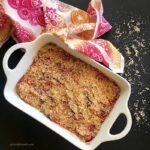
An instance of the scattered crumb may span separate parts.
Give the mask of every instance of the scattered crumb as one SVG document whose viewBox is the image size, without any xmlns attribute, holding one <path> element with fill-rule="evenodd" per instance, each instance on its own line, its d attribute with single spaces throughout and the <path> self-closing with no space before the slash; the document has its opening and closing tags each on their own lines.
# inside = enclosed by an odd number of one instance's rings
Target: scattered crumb
<svg viewBox="0 0 150 150">
<path fill-rule="evenodd" d="M 139 52 L 136 46 L 134 44 L 131 46 L 134 51 L 136 57 L 138 57 Z"/>
<path fill-rule="evenodd" d="M 129 63 L 128 61 L 128 66 L 129 66 L 134 64 L 134 60 L 130 58 Z"/>
<path fill-rule="evenodd" d="M 130 48 L 126 46 L 125 47 L 126 52 L 129 56 L 131 53 Z"/>
<path fill-rule="evenodd" d="M 117 41 L 118 45 L 120 45 L 120 48 L 122 53 L 125 58 L 126 65 L 125 66 L 125 73 L 121 75 L 128 80 L 131 84 L 134 93 L 131 94 L 131 97 L 129 103 L 129 107 L 132 114 L 133 119 L 135 123 L 134 126 L 134 130 L 138 131 L 136 130 L 140 129 L 140 131 L 142 126 L 143 130 L 146 126 L 146 131 L 144 130 L 145 134 L 146 133 L 150 132 L 150 130 L 148 132 L 148 128 L 150 129 L 150 116 L 149 118 L 150 110 L 150 99 L 147 98 L 150 97 L 150 81 L 145 82 L 144 78 L 145 78 L 146 75 L 150 76 L 150 68 L 148 65 L 146 68 L 144 58 L 146 55 L 150 55 L 149 46 L 150 48 L 150 41 L 146 40 L 145 38 L 145 34 L 147 34 L 148 30 L 143 27 L 144 23 L 142 17 L 132 18 L 132 14 L 131 16 L 128 20 L 123 20 L 118 26 L 117 22 L 113 27 L 115 28 L 114 41 Z"/>
<path fill-rule="evenodd" d="M 140 120 L 141 122 L 142 120 L 147 118 L 144 117 L 146 116 L 144 111 L 138 111 L 134 113 L 134 115 L 136 119 L 137 124 L 139 125 L 140 124 Z"/>
<path fill-rule="evenodd" d="M 134 31 L 136 32 L 140 32 L 140 28 L 138 26 L 134 26 Z"/>
<path fill-rule="evenodd" d="M 134 21 L 136 20 L 131 19 L 130 22 L 127 23 L 127 26 L 129 30 L 129 33 L 130 35 L 134 33 L 138 33 L 142 30 L 140 28 L 141 23 L 139 22 Z"/>
<path fill-rule="evenodd" d="M 116 31 L 116 37 L 119 38 L 122 36 L 123 32 L 120 32 L 120 28 L 117 28 Z"/>
<path fill-rule="evenodd" d="M 139 115 L 138 114 L 140 113 L 136 112 L 135 111 L 134 115 L 138 124 L 139 124 L 139 123 L 141 119 Z"/>
<path fill-rule="evenodd" d="M 136 74 L 139 74 L 139 72 L 140 71 L 136 70 Z"/>
<path fill-rule="evenodd" d="M 150 89 L 150 88 L 144 88 L 149 91 Z"/>
</svg>

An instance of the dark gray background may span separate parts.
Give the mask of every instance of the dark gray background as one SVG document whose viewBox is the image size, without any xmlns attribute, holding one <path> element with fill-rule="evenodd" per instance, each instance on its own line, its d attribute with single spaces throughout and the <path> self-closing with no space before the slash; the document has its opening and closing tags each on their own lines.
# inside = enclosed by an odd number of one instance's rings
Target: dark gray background
<svg viewBox="0 0 150 150">
<path fill-rule="evenodd" d="M 149 87 L 150 83 L 150 60 L 149 62 L 150 54 L 150 44 L 149 46 L 150 40 L 150 7 L 150 0 L 103 0 L 105 10 L 104 15 L 107 20 L 112 24 L 113 28 L 111 31 L 101 38 L 107 39 L 113 42 L 120 50 L 123 54 L 127 62 L 129 61 L 129 57 L 125 51 L 124 46 L 126 44 L 131 43 L 132 40 L 138 36 L 145 39 L 145 47 L 141 49 L 139 54 L 140 60 L 135 58 L 135 66 L 126 66 L 123 76 L 129 80 L 131 80 L 132 88 L 132 94 L 130 98 L 129 105 L 133 118 L 133 125 L 131 130 L 129 134 L 124 138 L 120 140 L 101 144 L 96 150 L 134 150 L 132 149 L 141 150 L 150 150 L 150 127 L 148 124 L 150 121 L 149 113 L 150 115 L 150 104 L 149 102 L 150 92 L 148 91 L 141 95 L 139 92 L 140 88 Z M 30 149 L 41 150 L 77 150 L 77 148 L 44 126 L 11 105 L 6 101 L 3 95 L 3 90 L 6 80 L 2 67 L 2 60 L 4 55 L 8 48 L 12 46 L 15 42 L 11 39 L 0 49 L 0 150 L 10 150 L 8 149 L 20 150 L 24 149 L 26 150 Z M 144 111 L 148 120 L 143 122 L 138 126 L 136 120 L 134 113 L 136 112 L 134 105 L 138 98 L 141 102 L 143 98 L 147 101 Z M 135 34 L 132 36 L 128 36 L 128 29 L 126 25 L 123 25 L 123 22 L 128 22 L 132 18 L 138 21 L 143 20 L 141 34 Z M 89 0 L 83 0 L 79 1 L 75 0 L 62 0 L 80 8 L 86 9 L 88 4 Z M 114 127 L 112 132 L 115 133 L 119 132 L 124 126 L 125 118 L 121 117 L 118 122 Z M 116 30 L 120 24 L 120 30 L 127 32 L 119 38 L 115 38 Z M 11 63 L 12 67 L 16 63 L 18 59 L 23 53 L 18 53 L 13 56 Z M 140 74 L 140 78 L 136 78 L 134 67 L 139 70 Z M 18 143 L 25 144 L 27 143 L 29 145 L 16 146 L 12 145 Z M 145 71 L 140 68 L 144 65 Z M 147 52 L 146 55 L 142 55 L 143 52 Z M 136 83 L 143 83 L 143 86 Z M 140 107 L 143 108 L 143 102 Z"/>
</svg>

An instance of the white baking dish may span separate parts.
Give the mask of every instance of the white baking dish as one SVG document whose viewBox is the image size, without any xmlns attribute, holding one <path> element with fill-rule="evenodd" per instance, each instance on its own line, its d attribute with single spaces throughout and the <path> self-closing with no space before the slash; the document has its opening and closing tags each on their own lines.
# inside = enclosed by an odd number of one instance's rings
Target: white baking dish
<svg viewBox="0 0 150 150">
<path fill-rule="evenodd" d="M 44 34 L 35 40 L 35 41 L 27 43 L 17 44 L 10 48 L 6 53 L 3 60 L 3 66 L 5 73 L 7 77 L 7 82 L 5 86 L 4 93 L 5 98 L 13 105 L 27 114 L 40 122 L 66 139 L 79 148 L 83 150 L 92 150 L 94 149 L 103 142 L 115 140 L 123 138 L 129 131 L 131 127 L 132 123 L 131 115 L 128 108 L 128 100 L 130 95 L 131 89 L 130 85 L 126 80 L 119 76 L 120 75 L 115 74 L 105 67 L 86 56 L 70 49 L 60 40 L 56 37 L 48 34 Z M 91 65 L 96 68 L 97 68 L 107 76 L 113 80 L 118 84 L 121 89 L 121 94 L 114 107 L 110 114 L 104 122 L 98 134 L 91 142 L 85 143 L 81 141 L 78 137 L 71 133 L 67 130 L 54 123 L 51 121 L 40 112 L 28 104 L 27 104 L 22 100 L 20 98 L 17 94 L 15 88 L 16 88 L 16 84 L 18 81 L 27 70 L 30 64 L 32 64 L 33 59 L 36 55 L 39 49 L 49 42 L 55 43 L 56 44 L 75 57 L 76 57 Z M 115 121 L 118 117 L 120 114 L 124 114 L 127 118 L 127 122 L 126 126 L 122 132 L 118 134 L 114 135 L 110 134 L 110 130 Z M 24 55 L 18 64 L 15 69 L 11 70 L 8 66 L 8 61 L 12 53 L 16 51 L 16 50 L 22 48 L 26 50 L 25 54 Z"/>
</svg>

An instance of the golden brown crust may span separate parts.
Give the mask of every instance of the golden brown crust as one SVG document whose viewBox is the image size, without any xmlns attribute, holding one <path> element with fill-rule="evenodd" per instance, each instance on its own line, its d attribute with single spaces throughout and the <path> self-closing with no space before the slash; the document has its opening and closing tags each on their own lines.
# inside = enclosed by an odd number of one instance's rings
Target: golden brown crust
<svg viewBox="0 0 150 150">
<path fill-rule="evenodd" d="M 49 118 L 63 127 L 67 129 L 78 136 L 82 140 L 87 142 L 94 138 L 97 134 L 102 124 L 112 109 L 114 104 L 119 96 L 120 90 L 118 86 L 104 75 L 100 71 L 85 63 L 80 60 L 73 57 L 60 48 L 53 44 L 48 44 L 39 50 L 38 54 L 35 58 L 33 63 L 30 67 L 25 75 L 21 79 L 17 85 L 17 92 L 21 98 L 23 100 L 39 110 L 43 113 Z"/>
</svg>

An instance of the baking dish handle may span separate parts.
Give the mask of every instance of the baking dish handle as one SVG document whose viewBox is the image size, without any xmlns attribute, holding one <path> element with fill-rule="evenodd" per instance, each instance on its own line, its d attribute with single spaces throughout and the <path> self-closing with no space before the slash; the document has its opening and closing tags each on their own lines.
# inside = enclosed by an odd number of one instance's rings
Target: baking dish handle
<svg viewBox="0 0 150 150">
<path fill-rule="evenodd" d="M 109 126 L 106 127 L 106 130 L 103 131 L 108 133 L 104 133 L 103 135 L 105 135 L 105 141 L 111 141 L 115 140 L 120 139 L 127 135 L 131 128 L 132 124 L 132 118 L 129 110 L 127 104 L 126 105 L 124 109 L 123 107 L 122 111 L 120 107 L 120 112 L 114 112 L 115 115 L 115 113 L 119 114 L 117 116 L 113 116 L 114 118 L 113 117 L 114 122 L 110 122 Z M 119 133 L 114 135 L 110 133 L 110 129 L 111 129 L 115 121 L 120 115 L 120 114 L 124 114 L 126 117 L 127 122 L 125 128 Z"/>
<path fill-rule="evenodd" d="M 26 48 L 25 43 L 19 43 L 21 44 L 17 44 L 13 46 L 6 52 L 4 57 L 3 60 L 3 66 L 5 73 L 8 79 L 9 78 L 11 77 L 13 80 L 13 76 L 15 76 L 15 67 L 14 69 L 10 69 L 8 65 L 8 62 L 10 57 L 13 53 L 19 49 L 25 49 L 26 50 Z M 24 52 L 26 53 L 26 51 Z"/>
</svg>

